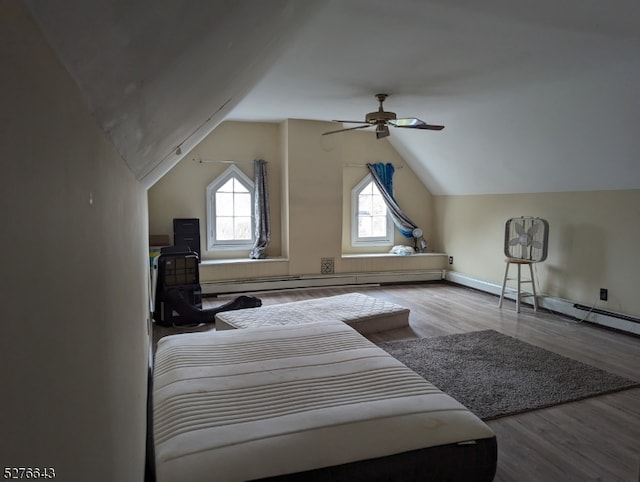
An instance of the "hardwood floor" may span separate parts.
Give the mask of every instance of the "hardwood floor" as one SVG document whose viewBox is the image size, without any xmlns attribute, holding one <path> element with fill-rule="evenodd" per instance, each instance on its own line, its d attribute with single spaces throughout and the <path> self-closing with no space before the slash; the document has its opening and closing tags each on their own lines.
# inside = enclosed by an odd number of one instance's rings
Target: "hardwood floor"
<svg viewBox="0 0 640 482">
<path fill-rule="evenodd" d="M 334 295 L 357 291 L 411 308 L 410 328 L 384 332 L 368 336 L 374 342 L 436 336 L 488 329 L 492 329 L 560 354 L 625 377 L 640 380 L 640 338 L 615 332 L 544 311 L 534 312 L 526 304 L 519 315 L 515 311 L 515 302 L 506 301 L 501 311 L 497 306 L 499 300 L 495 296 L 444 282 L 378 286 L 338 287 L 254 293 L 266 305 Z M 498 468 L 495 480 L 506 482 L 555 482 L 614 481 L 631 482 L 640 481 L 640 388 L 637 388 L 486 422 L 497 433 L 499 452 Z M 205 299 L 204 307 L 217 306 L 235 297 L 228 295 Z M 155 327 L 155 336 L 190 330 Z"/>
</svg>

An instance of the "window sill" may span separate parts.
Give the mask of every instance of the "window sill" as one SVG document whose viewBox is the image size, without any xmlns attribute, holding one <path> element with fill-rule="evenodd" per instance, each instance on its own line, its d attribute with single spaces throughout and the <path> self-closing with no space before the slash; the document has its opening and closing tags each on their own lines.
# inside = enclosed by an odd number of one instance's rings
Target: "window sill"
<svg viewBox="0 0 640 482">
<path fill-rule="evenodd" d="M 426 257 L 435 257 L 446 256 L 446 253 L 417 253 L 409 255 L 399 255 L 391 253 L 348 253 L 340 255 L 342 259 L 361 258 L 379 258 L 386 257 L 403 258 Z"/>
<path fill-rule="evenodd" d="M 267 258 L 261 259 L 252 259 L 248 258 L 240 258 L 218 259 L 205 259 L 201 260 L 201 265 L 216 265 L 229 264 L 252 263 L 279 262 L 288 261 L 288 258 L 276 257 Z"/>
</svg>

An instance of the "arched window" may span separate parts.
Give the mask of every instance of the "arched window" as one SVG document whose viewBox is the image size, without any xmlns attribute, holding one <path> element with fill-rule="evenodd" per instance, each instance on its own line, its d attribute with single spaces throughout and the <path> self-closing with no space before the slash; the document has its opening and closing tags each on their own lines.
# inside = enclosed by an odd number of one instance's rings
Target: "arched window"
<svg viewBox="0 0 640 482">
<path fill-rule="evenodd" d="M 232 165 L 209 185 L 206 190 L 207 202 L 207 242 L 209 250 L 222 248 L 250 249 L 254 241 L 253 203 L 254 191 L 254 183 L 236 165 Z"/>
<path fill-rule="evenodd" d="M 382 195 L 373 181 L 371 174 L 369 174 L 352 189 L 352 243 L 354 246 L 361 245 L 391 245 L 393 242 L 393 224 Z"/>
</svg>

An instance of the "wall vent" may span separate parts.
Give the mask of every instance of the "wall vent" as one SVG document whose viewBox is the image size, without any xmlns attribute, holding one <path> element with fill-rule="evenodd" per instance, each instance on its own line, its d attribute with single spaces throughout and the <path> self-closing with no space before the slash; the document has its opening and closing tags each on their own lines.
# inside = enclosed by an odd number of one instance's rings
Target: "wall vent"
<svg viewBox="0 0 640 482">
<path fill-rule="evenodd" d="M 335 272 L 335 258 L 331 257 L 332 258 L 321 258 L 321 274 L 334 274 Z"/>
</svg>

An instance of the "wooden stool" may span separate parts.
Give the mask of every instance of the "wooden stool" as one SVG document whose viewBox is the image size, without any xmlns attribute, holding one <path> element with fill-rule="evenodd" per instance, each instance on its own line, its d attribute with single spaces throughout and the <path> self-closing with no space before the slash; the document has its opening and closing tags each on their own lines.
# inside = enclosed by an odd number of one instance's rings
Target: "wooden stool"
<svg viewBox="0 0 640 482">
<path fill-rule="evenodd" d="M 534 311 L 537 311 L 538 306 L 537 303 L 537 297 L 532 265 L 533 265 L 534 261 L 515 258 L 508 258 L 505 260 L 506 264 L 505 273 L 500 297 L 499 304 L 499 308 L 502 308 L 503 299 L 508 279 L 509 280 L 517 280 L 516 297 L 516 311 L 520 313 L 520 299 L 522 295 L 530 295 L 527 293 L 521 293 L 521 285 L 527 283 L 531 283 L 533 294 L 533 303 Z M 530 273 L 530 278 L 525 280 L 521 279 L 521 265 L 528 265 Z M 517 278 L 508 278 L 509 269 L 511 264 L 515 264 L 517 267 Z"/>
</svg>

